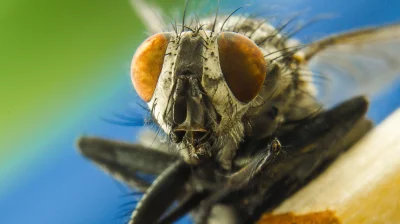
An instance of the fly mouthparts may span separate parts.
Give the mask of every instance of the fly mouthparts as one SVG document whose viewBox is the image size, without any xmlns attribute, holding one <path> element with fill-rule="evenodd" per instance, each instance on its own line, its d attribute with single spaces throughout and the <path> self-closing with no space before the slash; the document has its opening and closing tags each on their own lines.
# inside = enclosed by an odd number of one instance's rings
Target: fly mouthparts
<svg viewBox="0 0 400 224">
<path fill-rule="evenodd" d="M 191 126 L 187 127 L 187 126 L 180 125 L 172 130 L 169 135 L 170 135 L 171 140 L 176 143 L 182 142 L 183 138 L 185 138 L 189 140 L 189 141 L 193 143 L 197 143 L 203 139 L 207 134 L 207 130 L 205 128 L 201 127 Z"/>
</svg>

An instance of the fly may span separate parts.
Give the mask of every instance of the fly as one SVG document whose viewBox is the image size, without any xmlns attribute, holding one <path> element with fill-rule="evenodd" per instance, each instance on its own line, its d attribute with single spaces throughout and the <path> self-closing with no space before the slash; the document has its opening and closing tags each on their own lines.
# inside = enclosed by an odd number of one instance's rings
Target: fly
<svg viewBox="0 0 400 224">
<path fill-rule="evenodd" d="M 272 209 L 318 174 L 335 158 L 362 137 L 371 127 L 371 123 L 365 116 L 368 106 L 368 100 L 361 95 L 381 88 L 395 78 L 400 72 L 400 24 L 354 31 L 331 36 L 304 46 L 284 35 L 281 31 L 262 19 L 231 15 L 225 16 L 221 15 L 187 22 L 185 11 L 181 25 L 173 25 L 171 32 L 158 32 L 157 28 L 162 23 L 144 2 L 137 0 L 135 6 L 149 24 L 149 30 L 155 33 L 139 46 L 132 60 L 131 75 L 133 85 L 138 94 L 147 105 L 154 121 L 163 131 L 169 142 L 158 144 L 157 149 L 153 145 L 120 143 L 99 138 L 82 137 L 78 144 L 82 154 L 125 183 L 145 193 L 132 214 L 129 223 L 171 223 L 190 211 L 196 223 L 207 223 L 213 220 L 226 223 L 241 223 L 256 222 L 261 214 Z M 318 96 L 313 81 L 314 71 L 329 77 L 334 88 L 322 88 Z M 345 83 L 347 79 L 358 81 L 349 88 L 338 85 L 339 81 Z M 159 176 L 150 184 L 140 174 L 150 174 Z M 177 206 L 171 206 L 174 201 L 179 201 Z M 332 99 L 342 99 L 339 104 Z"/>
</svg>

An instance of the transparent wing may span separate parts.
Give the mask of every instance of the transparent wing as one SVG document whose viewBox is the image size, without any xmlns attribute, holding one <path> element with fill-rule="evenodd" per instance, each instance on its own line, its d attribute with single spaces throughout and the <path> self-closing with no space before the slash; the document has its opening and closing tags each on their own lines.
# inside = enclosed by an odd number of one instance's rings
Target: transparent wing
<svg viewBox="0 0 400 224">
<path fill-rule="evenodd" d="M 146 27 L 148 31 L 152 34 L 163 32 L 162 28 L 167 26 L 166 25 L 164 20 L 163 22 L 162 14 L 162 10 L 158 7 L 149 3 L 145 0 L 132 0 L 130 1 L 134 9 L 143 23 Z"/>
<path fill-rule="evenodd" d="M 400 24 L 381 27 L 365 29 L 341 34 L 329 37 L 313 43 L 304 49 L 304 57 L 309 66 L 316 74 L 327 78 L 327 80 L 317 85 L 319 91 L 318 98 L 329 107 L 339 102 L 356 95 L 373 95 L 387 86 L 395 79 L 400 76 Z"/>
</svg>

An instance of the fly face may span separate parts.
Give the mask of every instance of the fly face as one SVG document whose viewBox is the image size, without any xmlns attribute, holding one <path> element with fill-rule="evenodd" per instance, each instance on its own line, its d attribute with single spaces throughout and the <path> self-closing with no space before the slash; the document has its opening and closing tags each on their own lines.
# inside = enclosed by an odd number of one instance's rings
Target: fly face
<svg viewBox="0 0 400 224">
<path fill-rule="evenodd" d="M 242 34 L 231 32 L 215 32 L 199 26 L 190 31 L 178 33 L 167 33 L 157 34 L 149 38 L 138 48 L 133 60 L 131 77 L 135 88 L 143 100 L 147 102 L 153 117 L 160 126 L 166 132 L 187 163 L 197 164 L 206 158 L 218 156 L 225 164 L 228 170 L 235 151 L 245 134 L 244 116 L 249 109 L 260 105 L 260 94 L 265 86 L 264 81 L 271 67 L 268 59 L 264 57 L 265 51 L 257 46 L 252 40 Z M 268 85 L 269 90 L 275 87 Z"/>
</svg>

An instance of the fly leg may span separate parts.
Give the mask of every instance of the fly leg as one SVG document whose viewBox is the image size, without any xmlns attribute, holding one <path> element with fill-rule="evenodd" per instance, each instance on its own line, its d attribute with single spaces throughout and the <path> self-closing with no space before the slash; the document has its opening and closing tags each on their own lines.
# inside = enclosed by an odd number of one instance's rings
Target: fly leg
<svg viewBox="0 0 400 224">
<path fill-rule="evenodd" d="M 171 212 L 167 214 L 163 217 L 156 223 L 160 224 L 167 224 L 172 223 L 180 218 L 190 211 L 198 206 L 199 202 L 203 200 L 207 197 L 209 196 L 210 192 L 206 191 L 202 192 L 196 192 L 188 194 L 187 196 L 180 201 L 178 206 L 171 210 Z"/>
<path fill-rule="evenodd" d="M 178 160 L 167 168 L 162 174 L 160 174 L 147 191 L 137 205 L 136 209 L 132 214 L 130 219 L 129 224 L 133 224 L 138 223 L 138 224 L 147 223 L 156 223 L 175 200 L 177 200 L 179 196 L 181 196 L 184 190 L 185 184 L 188 180 L 191 172 L 189 165 L 182 161 Z"/>
<path fill-rule="evenodd" d="M 288 151 L 289 156 L 293 158 L 291 163 L 296 166 L 296 172 L 299 177 L 303 176 L 303 180 L 307 178 L 313 170 L 321 164 L 336 157 L 361 138 L 372 126 L 370 121 L 365 118 L 365 114 L 368 108 L 368 100 L 364 97 L 356 97 L 345 102 L 332 109 L 320 114 L 300 125 L 292 131 L 287 133 L 279 139 L 290 147 Z"/>
<path fill-rule="evenodd" d="M 363 97 L 357 97 L 343 103 L 332 109 L 324 112 L 316 116 L 305 121 L 294 129 L 279 137 L 282 144 L 289 147 L 285 150 L 288 156 L 277 158 L 274 163 L 267 172 L 263 173 L 257 178 L 253 179 L 257 189 L 248 189 L 244 196 L 238 200 L 246 200 L 249 204 L 244 208 L 250 219 L 245 221 L 253 221 L 263 213 L 272 209 L 319 174 L 339 155 L 346 150 L 368 132 L 371 127 L 371 122 L 364 117 L 368 107 L 368 101 Z"/>
<path fill-rule="evenodd" d="M 158 151 L 136 144 L 130 144 L 93 137 L 82 137 L 78 140 L 77 145 L 79 150 L 84 156 L 98 165 L 107 172 L 114 176 L 116 178 L 143 192 L 150 186 L 150 182 L 145 180 L 138 175 L 138 173 L 154 175 L 158 175 L 164 171 L 168 166 L 174 162 L 177 158 L 165 153 Z"/>
<path fill-rule="evenodd" d="M 272 164 L 277 155 L 280 153 L 281 145 L 277 138 L 273 138 L 264 150 L 253 156 L 252 161 L 238 171 L 229 176 L 226 181 L 225 185 L 218 189 L 207 197 L 207 199 L 203 200 L 197 210 L 195 216 L 196 223 L 204 224 L 208 222 L 211 217 L 212 219 L 212 210 L 217 204 L 222 203 L 241 190 L 247 187 L 254 177 L 260 174 L 263 170 L 267 170 Z M 233 219 L 237 220 L 237 217 L 236 217 L 230 219 Z"/>
<path fill-rule="evenodd" d="M 160 224 L 172 223 L 187 213 L 194 209 L 194 218 L 197 223 L 207 223 L 212 217 L 211 213 L 213 209 L 215 209 L 217 204 L 233 193 L 246 186 L 249 181 L 256 175 L 268 166 L 279 152 L 280 148 L 280 144 L 277 139 L 273 139 L 263 151 L 257 154 L 253 160 L 243 168 L 228 177 L 221 186 L 219 185 L 212 190 L 204 190 L 197 192 L 194 190 L 187 194 L 185 198 L 179 202 L 178 206 L 173 209 L 167 214 L 161 218 L 158 222 Z M 223 222 L 231 223 L 238 219 L 237 218 L 233 210 L 229 209 L 229 206 L 218 205 L 218 212 L 219 214 L 223 213 L 222 217 L 217 217 L 223 219 Z M 217 223 L 222 221 L 219 219 Z M 204 167 L 199 169 L 204 170 Z"/>
</svg>

